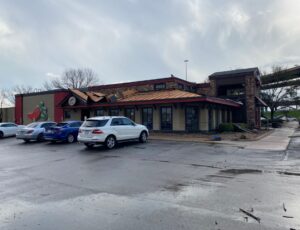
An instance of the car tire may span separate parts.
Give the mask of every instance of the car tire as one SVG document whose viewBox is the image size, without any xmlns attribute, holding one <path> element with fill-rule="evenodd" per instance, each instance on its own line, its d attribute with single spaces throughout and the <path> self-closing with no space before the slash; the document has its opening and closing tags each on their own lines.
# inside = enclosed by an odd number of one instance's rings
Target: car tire
<svg viewBox="0 0 300 230">
<path fill-rule="evenodd" d="M 113 149 L 116 145 L 116 138 L 112 135 L 111 135 L 107 137 L 105 141 L 105 147 L 108 149 Z"/>
<path fill-rule="evenodd" d="M 26 143 L 29 143 L 31 141 L 27 139 L 22 140 Z"/>
<path fill-rule="evenodd" d="M 51 140 L 51 143 L 54 144 L 57 142 L 55 140 Z"/>
<path fill-rule="evenodd" d="M 37 138 L 37 141 L 40 142 L 44 141 L 44 137 L 42 133 L 40 133 Z"/>
<path fill-rule="evenodd" d="M 139 142 L 142 143 L 148 142 L 147 141 L 148 136 L 146 131 L 142 131 L 144 132 L 141 132 L 139 139 Z"/>
<path fill-rule="evenodd" d="M 1 140 L 4 136 L 4 134 L 1 130 L 0 132 L 0 138 Z"/>
<path fill-rule="evenodd" d="M 94 146 L 94 144 L 86 143 L 83 144 L 89 149 L 92 149 Z"/>
<path fill-rule="evenodd" d="M 69 134 L 67 137 L 67 143 L 74 143 L 75 142 L 75 138 L 73 134 Z"/>
</svg>

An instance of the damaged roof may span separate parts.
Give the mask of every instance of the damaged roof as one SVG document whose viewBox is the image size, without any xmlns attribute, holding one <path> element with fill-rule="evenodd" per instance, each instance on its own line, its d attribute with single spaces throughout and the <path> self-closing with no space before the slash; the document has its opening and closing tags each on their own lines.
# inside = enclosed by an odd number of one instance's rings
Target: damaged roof
<svg viewBox="0 0 300 230">
<path fill-rule="evenodd" d="M 194 93 L 189 92 L 175 89 L 176 90 L 167 90 L 157 91 L 143 92 L 139 92 L 126 98 L 118 100 L 121 102 L 138 101 L 143 101 L 160 100 L 173 99 L 186 98 L 190 98 L 201 97 L 201 95 Z"/>
</svg>

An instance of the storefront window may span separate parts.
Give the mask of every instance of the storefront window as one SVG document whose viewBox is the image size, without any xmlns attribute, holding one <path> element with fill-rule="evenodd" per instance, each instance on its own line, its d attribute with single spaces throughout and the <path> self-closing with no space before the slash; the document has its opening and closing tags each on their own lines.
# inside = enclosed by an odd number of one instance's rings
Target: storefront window
<svg viewBox="0 0 300 230">
<path fill-rule="evenodd" d="M 172 107 L 161 107 L 161 130 L 172 130 Z"/>
<path fill-rule="evenodd" d="M 110 109 L 109 112 L 109 116 L 119 116 L 119 109 Z"/>
<path fill-rule="evenodd" d="M 98 109 L 94 111 L 94 115 L 97 116 L 104 116 L 104 109 Z"/>
<path fill-rule="evenodd" d="M 64 119 L 70 119 L 71 117 L 71 112 L 67 110 L 65 110 L 64 113 Z"/>
<path fill-rule="evenodd" d="M 133 121 L 135 121 L 135 109 L 133 108 L 126 108 L 124 111 L 124 113 L 125 117 L 126 117 L 132 120 Z"/>
<path fill-rule="evenodd" d="M 149 130 L 153 129 L 153 109 L 151 108 L 143 108 L 142 111 L 142 124 L 146 126 Z"/>
<path fill-rule="evenodd" d="M 188 106 L 190 107 L 186 107 L 185 115 L 186 119 L 186 131 L 190 132 L 194 132 L 198 131 L 199 127 L 199 123 L 198 108 L 194 106 Z"/>
</svg>

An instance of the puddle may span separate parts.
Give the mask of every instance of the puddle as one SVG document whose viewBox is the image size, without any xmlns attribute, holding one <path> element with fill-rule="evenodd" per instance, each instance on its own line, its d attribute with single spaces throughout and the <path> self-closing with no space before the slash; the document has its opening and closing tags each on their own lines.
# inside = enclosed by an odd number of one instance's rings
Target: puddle
<svg viewBox="0 0 300 230">
<path fill-rule="evenodd" d="M 255 174 L 262 173 L 262 170 L 252 169 L 228 169 L 224 170 L 220 170 L 221 173 L 234 174 L 234 175 L 247 174 Z"/>
<path fill-rule="evenodd" d="M 164 187 L 164 189 L 175 192 L 177 192 L 183 189 L 183 187 L 187 186 L 186 184 L 180 183 L 175 183 L 177 184 L 168 185 Z"/>
<path fill-rule="evenodd" d="M 198 167 L 202 167 L 211 168 L 215 168 L 220 169 L 220 167 L 215 166 L 211 165 L 207 165 L 195 164 L 190 164 L 191 166 Z"/>
</svg>

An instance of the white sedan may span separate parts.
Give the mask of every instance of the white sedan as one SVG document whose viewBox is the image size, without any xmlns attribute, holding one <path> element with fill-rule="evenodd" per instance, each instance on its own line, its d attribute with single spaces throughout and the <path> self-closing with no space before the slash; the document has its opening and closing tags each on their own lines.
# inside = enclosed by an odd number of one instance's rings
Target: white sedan
<svg viewBox="0 0 300 230">
<path fill-rule="evenodd" d="M 117 116 L 107 117 L 98 117 L 90 118 L 83 123 L 79 130 L 78 141 L 85 144 L 88 148 L 92 148 L 95 144 L 103 144 L 109 149 L 113 149 L 118 142 L 133 140 L 138 140 L 143 143 L 147 141 L 147 138 L 149 134 L 148 129 L 143 125 L 137 124 L 129 119 L 125 117 Z"/>
<path fill-rule="evenodd" d="M 3 123 L 0 123 L 0 138 L 12 136 L 15 136 L 19 128 L 23 127 L 24 126 L 19 126 L 13 123 L 7 122 Z"/>
</svg>

